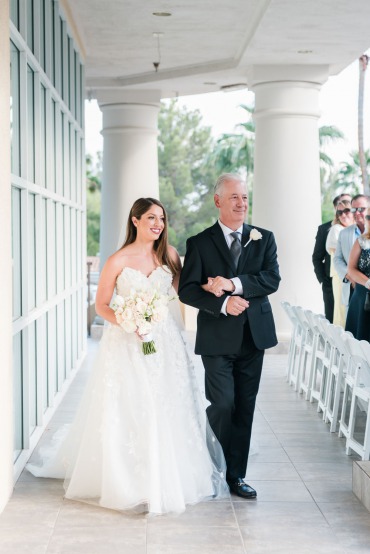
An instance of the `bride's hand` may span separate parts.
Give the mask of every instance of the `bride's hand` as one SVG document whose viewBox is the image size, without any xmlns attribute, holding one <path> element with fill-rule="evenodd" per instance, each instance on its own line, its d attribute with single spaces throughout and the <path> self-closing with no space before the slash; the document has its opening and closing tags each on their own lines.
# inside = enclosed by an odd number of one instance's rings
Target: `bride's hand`
<svg viewBox="0 0 370 554">
<path fill-rule="evenodd" d="M 225 293 L 225 291 L 221 289 L 215 290 L 214 289 L 214 279 L 209 277 L 207 283 L 200 286 L 205 290 L 205 291 L 215 295 L 215 296 L 220 297 L 224 295 Z"/>
</svg>

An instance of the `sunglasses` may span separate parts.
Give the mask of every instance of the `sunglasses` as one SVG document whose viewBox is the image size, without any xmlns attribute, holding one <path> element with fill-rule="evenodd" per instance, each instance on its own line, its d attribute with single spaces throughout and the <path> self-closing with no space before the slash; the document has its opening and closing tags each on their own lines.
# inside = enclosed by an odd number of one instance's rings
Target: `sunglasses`
<svg viewBox="0 0 370 554">
<path fill-rule="evenodd" d="M 365 219 L 369 221 L 370 221 L 370 215 L 365 215 Z"/>
<path fill-rule="evenodd" d="M 337 216 L 340 216 L 344 214 L 348 214 L 353 210 L 349 208 L 346 208 L 342 210 L 340 209 L 337 210 L 336 213 Z"/>
<path fill-rule="evenodd" d="M 350 210 L 353 214 L 357 212 L 362 213 L 366 210 L 368 209 L 365 207 L 356 207 L 358 208 L 352 207 Z"/>
</svg>

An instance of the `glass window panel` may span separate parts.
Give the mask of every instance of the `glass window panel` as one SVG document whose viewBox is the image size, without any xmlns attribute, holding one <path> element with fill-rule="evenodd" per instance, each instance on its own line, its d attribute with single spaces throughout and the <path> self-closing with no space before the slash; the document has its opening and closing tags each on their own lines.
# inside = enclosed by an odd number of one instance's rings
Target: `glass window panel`
<svg viewBox="0 0 370 554">
<path fill-rule="evenodd" d="M 56 251 L 55 228 L 55 202 L 51 202 L 47 207 L 47 261 L 48 299 L 51 300 L 56 293 Z"/>
<path fill-rule="evenodd" d="M 57 340 L 58 362 L 58 390 L 60 390 L 64 381 L 66 377 L 65 356 L 65 320 L 64 303 L 57 305 Z"/>
<path fill-rule="evenodd" d="M 32 52 L 34 52 L 34 0 L 27 0 L 26 3 L 26 9 L 27 31 L 27 43 Z"/>
<path fill-rule="evenodd" d="M 55 124 L 56 102 L 51 98 L 51 116 L 49 122 L 50 128 L 49 139 L 49 143 L 47 146 L 47 150 L 48 154 L 47 161 L 48 168 L 47 173 L 48 178 L 47 185 L 48 190 L 56 191 L 55 170 Z"/>
<path fill-rule="evenodd" d="M 56 205 L 56 216 L 57 214 L 56 223 L 57 251 L 57 268 L 56 272 L 57 278 L 57 292 L 59 293 L 63 291 L 64 287 L 64 212 L 63 207 L 60 203 Z"/>
<path fill-rule="evenodd" d="M 54 7 L 57 3 L 53 0 L 42 0 L 49 6 L 45 6 L 45 49 L 48 49 L 49 53 L 49 61 L 50 65 L 49 70 L 49 77 L 51 81 L 55 84 L 54 66 L 54 51 L 55 47 L 54 38 L 54 29 L 55 31 L 54 22 Z"/>
<path fill-rule="evenodd" d="M 55 103 L 54 108 L 55 108 L 54 121 L 54 151 L 55 173 L 55 181 L 56 191 L 59 195 L 63 195 L 63 156 L 62 151 L 63 147 L 62 134 L 62 117 L 59 105 Z"/>
<path fill-rule="evenodd" d="M 72 296 L 71 329 L 72 338 L 71 336 L 72 346 L 72 367 L 76 367 L 77 357 L 77 319 L 78 315 L 77 310 L 77 293 L 74 293 Z"/>
<path fill-rule="evenodd" d="M 68 105 L 73 115 L 75 115 L 75 89 L 74 91 L 75 83 L 75 77 L 74 79 L 75 72 L 75 68 L 74 64 L 75 62 L 75 58 L 72 38 L 68 37 L 68 62 L 69 84 Z"/>
<path fill-rule="evenodd" d="M 61 43 L 62 55 L 62 89 L 63 93 L 62 96 L 65 103 L 69 106 L 69 47 L 67 31 L 67 25 L 65 21 L 62 21 Z"/>
<path fill-rule="evenodd" d="M 48 312 L 47 317 L 48 350 L 48 371 L 49 393 L 49 406 L 52 402 L 52 399 L 57 391 L 57 357 L 56 352 L 57 348 L 56 325 L 56 308 L 53 308 Z"/>
<path fill-rule="evenodd" d="M 72 359 L 71 354 L 72 350 L 71 343 L 71 297 L 68 297 L 65 301 L 65 359 L 67 376 L 68 376 L 72 367 Z"/>
<path fill-rule="evenodd" d="M 71 281 L 72 285 L 76 283 L 76 277 L 77 273 L 76 268 L 77 268 L 76 257 L 77 248 L 76 247 L 76 211 L 77 210 L 71 209 Z"/>
<path fill-rule="evenodd" d="M 29 417 L 30 433 L 34 430 L 37 424 L 37 384 L 36 361 L 36 326 L 35 321 L 29 325 L 28 330 L 28 356 L 29 378 L 29 389 L 28 393 L 29 403 Z"/>
<path fill-rule="evenodd" d="M 64 137 L 65 116 L 63 112 L 61 112 L 61 157 L 59 161 L 60 165 L 60 171 L 61 183 L 62 183 L 61 187 L 61 191 L 60 191 L 62 195 L 65 195 L 65 135 Z"/>
<path fill-rule="evenodd" d="M 28 275 L 27 281 L 28 281 L 28 305 L 29 310 L 33 309 L 36 305 L 36 253 L 35 246 L 36 242 L 35 235 L 35 194 L 29 194 L 28 203 Z"/>
<path fill-rule="evenodd" d="M 10 113 L 11 137 L 11 172 L 20 177 L 20 97 L 19 90 L 20 86 L 19 73 L 19 52 L 13 42 L 10 42 L 10 76 L 11 80 Z"/>
<path fill-rule="evenodd" d="M 46 301 L 47 297 L 47 253 L 46 243 L 47 231 L 47 202 L 45 198 L 41 198 L 42 209 L 41 207 L 42 215 L 42 226 L 40 226 L 40 232 L 42 233 L 42 237 L 36 242 L 36 250 L 39 249 L 39 253 L 38 260 L 40 260 L 40 265 L 37 270 L 43 275 L 42 281 L 43 285 L 40 289 L 40 303 Z"/>
<path fill-rule="evenodd" d="M 13 382 L 14 422 L 14 459 L 17 459 L 23 447 L 23 394 L 22 387 L 23 389 L 22 368 L 22 334 L 18 333 L 13 338 Z"/>
<path fill-rule="evenodd" d="M 21 276 L 22 272 L 21 255 L 21 193 L 18 188 L 12 187 L 12 254 L 13 262 L 12 266 L 13 272 L 13 319 L 16 319 L 20 317 L 22 312 L 22 287 Z"/>
<path fill-rule="evenodd" d="M 46 163 L 47 158 L 46 153 L 46 146 L 47 142 L 46 137 L 46 123 L 47 119 L 46 114 L 46 91 L 45 87 L 41 85 L 40 104 L 40 124 L 41 128 L 40 137 L 40 182 L 41 186 L 46 186 L 47 173 L 46 168 Z"/>
<path fill-rule="evenodd" d="M 12 21 L 19 31 L 19 0 L 11 0 L 10 3 L 10 17 Z"/>
<path fill-rule="evenodd" d="M 47 34 L 45 27 L 46 23 L 49 24 L 45 19 L 45 0 L 40 0 L 39 4 L 40 16 L 40 24 L 39 28 L 40 36 L 39 38 L 40 42 L 40 57 L 39 61 L 41 66 L 45 72 L 45 52 L 47 45 L 46 46 L 45 41 Z"/>
<path fill-rule="evenodd" d="M 45 314 L 40 317 L 37 321 L 38 335 L 39 340 L 37 346 L 40 352 L 39 361 L 41 367 L 38 368 L 38 373 L 39 377 L 42 381 L 42 405 L 43 413 L 47 410 L 49 402 L 48 401 L 49 396 L 48 391 L 47 355 L 48 351 L 47 328 L 47 315 Z"/>
<path fill-rule="evenodd" d="M 74 128 L 71 123 L 69 127 L 70 131 L 70 172 L 71 194 L 71 198 L 74 202 L 77 199 L 76 194 L 76 160 L 75 156 L 76 152 L 75 139 L 75 135 Z"/>
<path fill-rule="evenodd" d="M 35 133 L 35 128 L 34 121 L 35 123 L 34 110 L 34 72 L 28 64 L 27 69 L 27 162 L 28 160 L 27 169 L 27 176 L 28 180 L 34 182 L 35 180 L 35 155 L 34 151 Z"/>
</svg>

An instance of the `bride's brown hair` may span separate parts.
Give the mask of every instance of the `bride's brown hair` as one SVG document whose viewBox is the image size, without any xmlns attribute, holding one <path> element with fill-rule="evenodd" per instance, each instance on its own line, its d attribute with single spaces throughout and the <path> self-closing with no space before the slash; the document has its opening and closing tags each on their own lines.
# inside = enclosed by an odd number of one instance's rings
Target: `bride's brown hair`
<svg viewBox="0 0 370 554">
<path fill-rule="evenodd" d="M 149 198 L 140 198 L 134 202 L 128 218 L 126 230 L 126 237 L 121 249 L 136 241 L 137 235 L 137 229 L 132 220 L 133 217 L 140 220 L 143 215 L 149 211 L 151 206 L 155 205 L 159 207 L 163 210 L 164 220 L 164 228 L 157 241 L 156 239 L 153 246 L 156 257 L 161 266 L 167 265 L 174 276 L 178 271 L 178 269 L 168 253 L 168 248 L 167 213 L 162 203 L 156 199 L 148 197 Z"/>
</svg>

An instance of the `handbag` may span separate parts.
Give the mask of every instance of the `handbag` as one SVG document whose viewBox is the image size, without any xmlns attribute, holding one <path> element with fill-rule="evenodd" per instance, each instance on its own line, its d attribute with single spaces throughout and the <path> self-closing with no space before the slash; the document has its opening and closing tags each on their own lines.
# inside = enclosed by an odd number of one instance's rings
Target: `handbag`
<svg viewBox="0 0 370 554">
<path fill-rule="evenodd" d="M 366 293 L 364 305 L 364 311 L 369 312 L 370 312 L 370 291 L 367 291 Z"/>
</svg>

